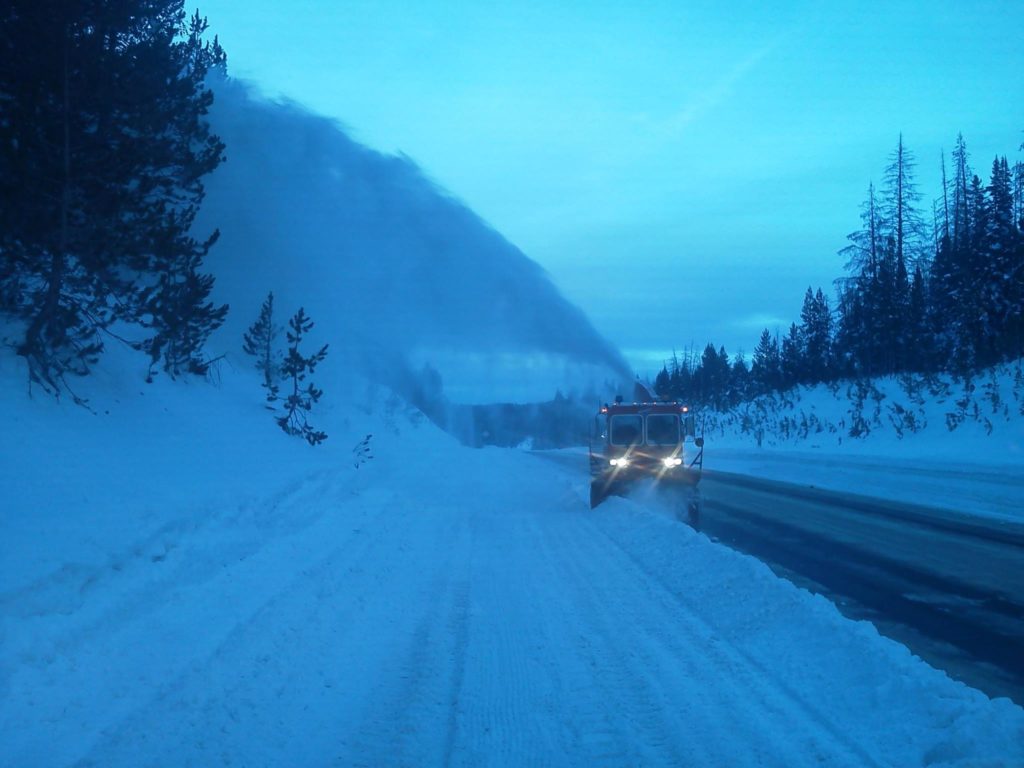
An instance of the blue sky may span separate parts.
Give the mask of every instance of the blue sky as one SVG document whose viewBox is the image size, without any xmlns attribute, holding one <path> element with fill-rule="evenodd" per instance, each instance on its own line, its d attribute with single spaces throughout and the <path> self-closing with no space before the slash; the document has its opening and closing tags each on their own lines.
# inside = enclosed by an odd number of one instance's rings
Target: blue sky
<svg viewBox="0 0 1024 768">
<path fill-rule="evenodd" d="M 830 288 L 844 261 L 835 253 L 858 223 L 858 207 L 871 180 L 877 184 L 900 132 L 918 160 L 918 178 L 927 206 L 939 191 L 939 156 L 963 131 L 974 167 L 985 179 L 996 152 L 1017 161 L 1024 136 L 1024 2 L 652 2 L 641 4 L 590 2 L 337 2 L 330 0 L 207 0 L 200 7 L 227 48 L 231 74 L 253 80 L 270 96 L 285 96 L 340 121 L 358 141 L 386 152 L 403 152 L 548 270 L 557 284 L 645 374 L 673 350 L 711 341 L 750 352 L 762 327 L 783 330 L 797 316 L 806 286 Z"/>
</svg>

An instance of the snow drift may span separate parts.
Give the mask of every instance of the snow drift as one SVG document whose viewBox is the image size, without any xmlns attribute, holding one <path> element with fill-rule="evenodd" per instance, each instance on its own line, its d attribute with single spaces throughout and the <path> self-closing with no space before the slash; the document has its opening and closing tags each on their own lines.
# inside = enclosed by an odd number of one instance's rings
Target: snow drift
<svg viewBox="0 0 1024 768">
<path fill-rule="evenodd" d="M 219 227 L 222 236 L 206 265 L 217 276 L 216 297 L 232 305 L 228 321 L 210 342 L 210 354 L 237 353 L 241 333 L 254 318 L 267 291 L 274 291 L 282 322 L 302 304 L 317 324 L 310 344 L 331 343 L 331 352 L 320 377 L 327 380 L 355 370 L 407 392 L 410 378 L 428 367 L 439 373 L 448 399 L 465 402 L 547 399 L 558 389 L 629 375 L 619 353 L 595 331 L 582 312 L 561 296 L 544 271 L 463 205 L 439 189 L 406 157 L 381 155 L 352 141 L 337 123 L 291 104 L 267 102 L 236 80 L 218 82 L 210 121 L 227 146 L 227 161 L 208 179 L 206 200 L 196 226 L 202 234 Z"/>
</svg>

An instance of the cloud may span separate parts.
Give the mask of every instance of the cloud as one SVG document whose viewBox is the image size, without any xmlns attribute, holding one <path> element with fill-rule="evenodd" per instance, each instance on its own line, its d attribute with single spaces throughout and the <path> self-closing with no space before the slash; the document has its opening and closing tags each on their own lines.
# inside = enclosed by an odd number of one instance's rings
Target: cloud
<svg viewBox="0 0 1024 768">
<path fill-rule="evenodd" d="M 741 317 L 735 320 L 730 325 L 734 328 L 744 330 L 755 330 L 759 331 L 767 328 L 770 330 L 780 327 L 788 327 L 792 320 L 775 315 L 760 313 Z"/>
<path fill-rule="evenodd" d="M 726 73 L 700 92 L 677 112 L 659 122 L 659 131 L 668 136 L 675 136 L 725 102 L 734 92 L 738 84 L 781 44 L 784 36 L 779 36 L 770 42 L 754 50 L 746 56 L 738 60 Z"/>
</svg>

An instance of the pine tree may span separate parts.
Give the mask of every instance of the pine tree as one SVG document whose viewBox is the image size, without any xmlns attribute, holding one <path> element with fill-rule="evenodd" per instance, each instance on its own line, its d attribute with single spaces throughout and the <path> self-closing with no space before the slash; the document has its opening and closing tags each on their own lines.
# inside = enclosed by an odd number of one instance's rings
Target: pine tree
<svg viewBox="0 0 1024 768">
<path fill-rule="evenodd" d="M 214 95 L 203 85 L 211 69 L 224 70 L 226 58 L 218 42 L 208 43 L 202 39 L 208 28 L 207 20 L 196 12 L 185 27 L 181 26 L 179 9 L 178 32 L 184 39 L 173 47 L 176 56 L 170 66 L 170 71 L 183 72 L 185 76 L 171 81 L 168 96 L 149 119 L 166 121 L 168 125 L 159 162 L 162 176 L 174 178 L 176 190 L 173 209 L 156 211 L 150 230 L 158 234 L 146 272 L 157 275 L 156 283 L 140 291 L 137 299 L 144 319 L 143 325 L 153 329 L 153 336 L 140 345 L 151 357 L 150 377 L 155 365 L 162 361 L 164 370 L 174 377 L 184 373 L 204 374 L 208 367 L 201 351 L 210 334 L 222 324 L 228 310 L 227 305 L 215 306 L 209 299 L 215 281 L 211 275 L 201 273 L 202 262 L 220 235 L 216 230 L 202 243 L 189 234 L 205 193 L 202 178 L 216 168 L 223 159 L 224 143 L 210 131 L 205 119 Z"/>
<path fill-rule="evenodd" d="M 273 347 L 274 340 L 279 334 L 281 329 L 275 325 L 273 315 L 274 293 L 270 292 L 261 307 L 259 317 L 243 335 L 243 352 L 256 357 L 255 366 L 263 375 L 262 385 L 266 391 L 266 401 L 272 403 L 278 399 L 279 387 L 277 383 L 281 367 Z"/>
<path fill-rule="evenodd" d="M 742 350 L 740 350 L 734 357 L 729 374 L 729 399 L 730 405 L 734 405 L 744 400 L 750 396 L 750 372 Z"/>
<path fill-rule="evenodd" d="M 223 315 L 223 309 L 204 305 L 212 282 L 195 269 L 213 239 L 198 245 L 188 231 L 202 196 L 202 177 L 219 163 L 222 147 L 203 119 L 212 97 L 188 57 L 190 50 L 182 0 L 125 0 L 121 2 L 59 3 L 48 0 L 10 0 L 0 27 L 0 101 L 3 105 L 0 138 L 0 309 L 22 322 L 24 330 L 17 350 L 26 360 L 31 380 L 57 394 L 67 388 L 66 373 L 85 374 L 103 349 L 103 333 L 116 321 L 143 323 L 157 330 L 152 344 L 168 355 L 169 370 L 203 370 L 197 347 Z M 170 293 L 158 305 L 143 301 L 161 286 Z"/>
<path fill-rule="evenodd" d="M 759 395 L 778 389 L 781 385 L 781 373 L 780 352 L 777 338 L 772 335 L 768 329 L 764 329 L 754 350 L 751 371 L 751 377 Z"/>
<path fill-rule="evenodd" d="M 286 433 L 303 437 L 312 445 L 317 445 L 328 437 L 325 432 L 315 429 L 309 424 L 308 415 L 314 404 L 319 401 L 323 393 L 311 382 L 304 384 L 308 375 L 313 373 L 317 365 L 325 359 L 328 347 L 324 345 L 319 351 L 308 357 L 303 356 L 299 349 L 304 337 L 313 327 L 313 323 L 306 315 L 302 307 L 289 321 L 289 329 L 286 335 L 289 346 L 288 352 L 281 367 L 282 377 L 291 380 L 291 393 L 285 398 L 284 412 L 276 421 Z"/>
<path fill-rule="evenodd" d="M 792 323 L 786 336 L 782 341 L 780 361 L 782 378 L 781 387 L 787 389 L 803 382 L 806 374 L 806 367 L 802 352 L 804 344 L 800 331 L 796 324 Z"/>
<path fill-rule="evenodd" d="M 978 288 L 979 250 L 980 217 L 984 218 L 984 197 L 980 182 L 973 181 L 966 144 L 963 136 L 959 133 L 952 156 L 953 178 L 947 180 L 943 163 L 943 190 L 944 210 L 942 232 L 934 259 L 927 274 L 927 325 L 931 334 L 930 355 L 936 365 L 961 372 L 973 370 L 977 366 L 981 308 Z"/>
<path fill-rule="evenodd" d="M 1015 255 L 1012 261 L 1011 284 L 1012 288 L 1010 293 L 1017 311 L 1013 316 L 1008 331 L 1008 340 L 1007 351 L 1011 357 L 1024 357 L 1024 163 L 1018 161 L 1014 168 L 1014 219 L 1017 230 L 1017 245 Z"/>
<path fill-rule="evenodd" d="M 729 402 L 730 370 L 729 357 L 725 347 L 720 347 L 717 351 L 712 343 L 708 343 L 705 348 L 697 365 L 692 374 L 692 379 L 695 384 L 696 390 L 694 399 L 699 403 L 722 411 Z"/>
<path fill-rule="evenodd" d="M 934 356 L 934 344 L 927 317 L 928 308 L 924 274 L 919 264 L 915 269 L 910 288 L 908 307 L 907 325 L 908 339 L 906 360 L 907 370 L 918 372 L 930 371 Z"/>
<path fill-rule="evenodd" d="M 818 363 L 822 372 L 822 380 L 828 380 L 833 363 L 833 345 L 834 325 L 832 312 L 828 298 L 819 286 L 816 292 L 815 300 L 817 345 L 820 352 Z"/>
<path fill-rule="evenodd" d="M 931 338 L 928 344 L 928 359 L 938 363 L 940 359 L 950 355 L 953 346 L 952 335 L 949 331 L 956 310 L 955 297 L 959 287 L 959 269 L 954 252 L 949 201 L 951 186 L 947 177 L 944 153 L 941 161 L 942 205 L 941 231 L 937 228 L 935 252 L 928 273 L 929 288 L 922 320 L 924 332 Z"/>
<path fill-rule="evenodd" d="M 715 379 L 716 374 L 717 352 L 713 344 L 708 343 L 705 347 L 693 373 L 693 378 L 696 385 L 696 397 L 698 402 L 703 405 L 712 405 L 715 396 L 717 383 Z"/>
<path fill-rule="evenodd" d="M 804 379 L 806 383 L 818 383 L 826 380 L 831 363 L 831 314 L 827 299 L 819 287 L 815 294 L 808 286 L 801 311 L 800 337 L 802 345 L 801 353 L 804 363 Z"/>
<path fill-rule="evenodd" d="M 846 277 L 834 281 L 837 296 L 835 334 L 832 347 L 833 374 L 838 378 L 853 375 L 858 364 L 855 353 L 860 345 L 857 333 L 863 325 L 859 318 L 862 308 L 862 300 L 857 289 L 858 279 Z"/>
<path fill-rule="evenodd" d="M 654 384 L 654 390 L 658 397 L 665 399 L 671 399 L 672 395 L 671 388 L 671 377 L 666 365 L 661 370 L 656 376 Z"/>
<path fill-rule="evenodd" d="M 720 346 L 713 360 L 714 368 L 714 403 L 717 410 L 724 410 L 732 401 L 730 386 L 730 378 L 731 366 L 729 356 L 724 346 Z"/>
<path fill-rule="evenodd" d="M 940 156 L 941 164 L 941 175 L 942 193 L 943 211 L 941 237 L 944 241 L 951 243 L 950 227 L 949 200 L 949 185 L 947 177 L 944 150 Z M 937 239 L 938 242 L 938 227 L 936 227 Z M 936 250 L 940 246 L 937 241 Z"/>
<path fill-rule="evenodd" d="M 104 103 L 100 87 L 125 69 L 124 62 L 95 31 L 113 26 L 100 7 L 78 8 L 49 2 L 12 1 L 0 28 L 0 102 L 4 106 L 0 124 L 0 252 L 5 279 L 4 310 L 24 322 L 24 334 L 16 350 L 27 360 L 30 379 L 57 394 L 66 388 L 65 373 L 85 374 L 104 347 L 99 332 L 114 319 L 105 302 L 103 276 L 108 259 L 101 244 L 108 191 L 123 186 L 130 180 L 118 167 L 104 168 L 104 142 L 117 137 L 119 125 L 100 135 L 98 126 L 108 127 L 111 107 Z"/>
<path fill-rule="evenodd" d="M 961 248 L 957 255 L 959 261 L 961 279 L 958 306 L 958 326 L 960 333 L 954 359 L 962 371 L 972 371 L 992 361 L 988 342 L 994 330 L 991 309 L 986 302 L 985 262 L 987 257 L 987 237 L 989 213 L 984 184 L 978 175 L 972 175 L 968 184 L 965 219 L 967 223 L 967 233 L 961 242 Z"/>
<path fill-rule="evenodd" d="M 1024 232 L 1024 162 L 1019 161 L 1014 164 L 1013 177 L 1014 221 L 1019 230 Z"/>
<path fill-rule="evenodd" d="M 894 260 L 915 266 L 924 255 L 925 227 L 918 207 L 921 196 L 917 189 L 913 171 L 916 166 L 913 155 L 904 145 L 901 133 L 897 147 L 890 157 L 890 163 L 885 172 L 886 187 L 883 196 L 882 215 L 886 225 L 886 234 L 892 237 L 894 246 Z"/>
<path fill-rule="evenodd" d="M 984 338 L 980 342 L 983 363 L 993 363 L 1007 355 L 1018 355 L 1021 350 L 1013 337 L 1020 324 L 1024 294 L 1021 290 L 1021 284 L 1024 279 L 1019 261 L 1021 236 L 1014 220 L 1012 179 L 1006 158 L 996 158 L 993 163 L 990 183 L 986 190 L 985 225 L 982 257 L 978 277 L 980 302 L 987 319 Z"/>
<path fill-rule="evenodd" d="M 867 198 L 862 205 L 861 211 L 862 229 L 847 235 L 850 245 L 844 248 L 839 253 L 847 258 L 845 268 L 855 274 L 873 277 L 877 274 L 884 223 L 877 201 L 873 183 L 869 185 Z"/>
<path fill-rule="evenodd" d="M 910 284 L 905 259 L 897 250 L 891 292 L 891 300 L 888 310 L 890 342 L 893 351 L 892 362 L 889 373 L 907 371 L 907 363 L 910 353 L 910 339 L 912 332 L 909 321 L 908 311 L 910 300 Z"/>
<path fill-rule="evenodd" d="M 971 173 L 968 161 L 968 154 L 965 141 L 962 134 L 958 134 L 955 148 L 953 152 L 954 177 L 952 181 L 953 195 L 953 249 L 957 252 L 965 250 L 971 238 L 971 230 L 968 203 L 968 187 Z"/>
<path fill-rule="evenodd" d="M 669 374 L 669 391 L 672 396 L 686 402 L 697 402 L 693 388 L 693 359 L 692 350 L 688 350 L 681 360 L 675 350 L 668 366 Z"/>
<path fill-rule="evenodd" d="M 199 250 L 173 257 L 153 288 L 141 290 L 138 297 L 145 318 L 143 325 L 155 329 L 154 335 L 137 346 L 149 354 L 151 363 L 147 380 L 152 380 L 155 366 L 162 361 L 164 370 L 173 378 L 185 373 L 204 375 L 210 365 L 201 352 L 210 334 L 222 324 L 228 310 L 228 305 L 217 306 L 208 299 L 213 287 L 214 279 L 212 275 L 199 273 L 200 261 L 210 245 L 206 245 Z"/>
<path fill-rule="evenodd" d="M 843 364 L 845 372 L 871 375 L 879 372 L 886 366 L 882 356 L 884 339 L 890 318 L 888 293 L 892 283 L 893 266 L 891 260 L 891 249 L 885 247 L 892 238 L 883 235 L 890 227 L 882 217 L 873 186 L 869 185 L 868 196 L 862 207 L 862 229 L 848 235 L 849 245 L 839 252 L 847 258 L 845 268 L 851 272 L 851 276 L 837 283 L 840 302 L 840 324 L 837 334 L 837 342 L 844 354 Z"/>
</svg>

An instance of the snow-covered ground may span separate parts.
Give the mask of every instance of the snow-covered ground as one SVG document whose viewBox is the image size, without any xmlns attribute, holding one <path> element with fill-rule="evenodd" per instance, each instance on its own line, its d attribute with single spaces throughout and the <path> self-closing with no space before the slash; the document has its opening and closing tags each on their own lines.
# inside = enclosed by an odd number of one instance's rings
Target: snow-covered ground
<svg viewBox="0 0 1024 768">
<path fill-rule="evenodd" d="M 765 565 L 708 540 L 651 503 L 615 498 L 590 511 L 585 460 L 576 469 L 517 450 L 466 449 L 369 376 L 412 394 L 432 383 L 448 395 L 479 386 L 491 403 L 501 386 L 528 383 L 546 397 L 596 364 L 595 381 L 623 371 L 620 357 L 524 254 L 428 181 L 406 159 L 382 157 L 351 142 L 332 124 L 292 106 L 267 104 L 231 83 L 218 90 L 214 126 L 228 141 L 231 161 L 211 177 L 200 229 L 224 232 L 208 263 L 217 276 L 215 295 L 233 310 L 206 347 L 219 361 L 211 381 L 143 383 L 145 361 L 113 343 L 90 378 L 72 382 L 89 409 L 26 392 L 24 367 L 0 332 L 0 766 L 420 765 L 1024 765 L 1024 710 L 1005 699 L 992 700 L 933 669 L 866 623 L 847 620 L 827 601 L 777 578 Z M 894 496 L 914 473 L 963 477 L 992 513 L 1013 515 L 1024 451 L 1020 412 L 1024 377 L 1009 369 L 965 400 L 954 390 L 819 392 L 712 420 L 708 432 L 708 465 L 818 484 Z M 241 334 L 271 289 L 282 307 L 279 324 L 302 305 L 318 323 L 310 342 L 332 347 L 314 379 L 326 392 L 311 418 L 330 438 L 317 449 L 281 432 L 264 406 L 254 370 L 237 353 Z M 368 437 L 374 458 L 362 462 L 357 448 Z M 997 472 L 983 481 L 971 461 Z M 849 396 L 862 404 L 847 421 Z M 846 440 L 853 427 L 870 441 Z"/>
<path fill-rule="evenodd" d="M 994 369 L 968 383 L 944 377 L 928 382 L 922 379 L 883 379 L 860 385 L 847 381 L 834 388 L 822 385 L 758 399 L 723 414 L 713 414 L 706 420 L 706 468 L 765 477 L 783 481 L 1008 519 L 1024 520 L 1024 377 L 1019 363 Z M 851 438 L 851 429 L 861 434 Z"/>
<path fill-rule="evenodd" d="M 584 474 L 520 451 L 464 448 L 385 393 L 354 385 L 346 397 L 325 398 L 320 423 L 332 436 L 317 450 L 281 433 L 260 404 L 253 378 L 226 371 L 220 387 L 164 381 L 139 389 L 100 379 L 89 383 L 93 413 L 41 397 L 30 401 L 11 375 L 0 403 L 0 481 L 4 490 L 0 534 L 0 766 L 285 765 L 1024 765 L 1024 710 L 956 683 L 865 623 L 846 620 L 830 603 L 775 577 L 767 567 L 698 535 L 663 510 L 617 498 L 589 511 Z M 352 447 L 370 432 L 375 458 L 356 468 Z"/>
</svg>

